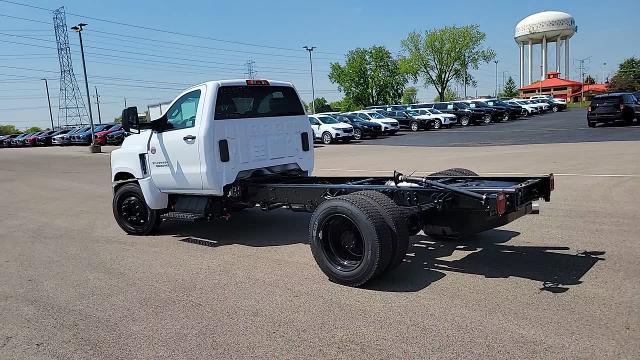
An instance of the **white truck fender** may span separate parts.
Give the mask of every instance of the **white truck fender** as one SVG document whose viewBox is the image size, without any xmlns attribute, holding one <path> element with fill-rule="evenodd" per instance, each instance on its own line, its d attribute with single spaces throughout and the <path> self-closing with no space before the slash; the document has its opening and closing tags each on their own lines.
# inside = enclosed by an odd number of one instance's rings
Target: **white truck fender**
<svg viewBox="0 0 640 360">
<path fill-rule="evenodd" d="M 138 182 L 142 191 L 145 201 L 150 209 L 166 209 L 168 205 L 168 196 L 166 193 L 162 193 L 156 186 L 153 181 L 151 177 L 147 177 L 142 179 L 138 179 Z"/>
</svg>

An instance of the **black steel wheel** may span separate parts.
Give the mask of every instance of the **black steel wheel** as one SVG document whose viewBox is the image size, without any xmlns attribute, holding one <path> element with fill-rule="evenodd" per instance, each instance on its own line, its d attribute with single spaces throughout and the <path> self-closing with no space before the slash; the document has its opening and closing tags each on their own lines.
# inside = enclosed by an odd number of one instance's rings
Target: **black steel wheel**
<svg viewBox="0 0 640 360">
<path fill-rule="evenodd" d="M 331 144 L 333 140 L 333 139 L 330 133 L 328 132 L 324 132 L 321 137 L 322 143 L 326 145 Z"/>
<path fill-rule="evenodd" d="M 115 219 L 119 226 L 127 233 L 133 235 L 148 235 L 158 228 L 161 220 L 158 210 L 150 209 L 147 205 L 140 187 L 137 183 L 127 183 L 118 188 L 114 195 L 112 206 Z"/>
<path fill-rule="evenodd" d="M 354 139 L 357 140 L 361 140 L 362 138 L 362 131 L 359 129 L 354 129 Z"/>
<path fill-rule="evenodd" d="M 319 267 L 327 276 L 331 280 L 337 283 L 350 286 L 360 286 L 383 273 L 387 268 L 391 260 L 393 239 L 391 231 L 380 210 L 366 199 L 351 194 L 330 199 L 320 204 L 311 217 L 309 234 L 312 253 Z"/>
</svg>

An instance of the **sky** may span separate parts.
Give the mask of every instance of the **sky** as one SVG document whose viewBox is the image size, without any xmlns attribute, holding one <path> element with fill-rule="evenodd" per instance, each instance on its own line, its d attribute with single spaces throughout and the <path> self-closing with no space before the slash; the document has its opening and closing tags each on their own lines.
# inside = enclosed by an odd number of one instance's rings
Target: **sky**
<svg viewBox="0 0 640 360">
<path fill-rule="evenodd" d="M 54 121 L 58 123 L 59 68 L 51 10 L 63 6 L 67 13 L 67 28 L 81 22 L 87 23 L 83 38 L 94 121 L 98 121 L 95 93 L 96 87 L 100 97 L 100 115 L 103 122 L 110 122 L 121 113 L 125 101 L 143 111 L 151 104 L 169 101 L 183 89 L 203 81 L 246 77 L 247 62 L 253 61 L 256 78 L 292 81 L 306 102 L 312 100 L 308 53 L 301 47 L 307 45 L 316 47 L 313 58 L 316 98 L 321 96 L 332 102 L 343 96 L 327 78 L 331 62 L 344 62 L 345 54 L 353 48 L 384 45 L 395 55 L 400 55 L 400 42 L 410 31 L 424 31 L 450 25 L 478 24 L 487 37 L 484 45 L 496 51 L 498 63 L 498 82 L 511 75 L 518 84 L 518 48 L 513 39 L 515 25 L 526 16 L 545 10 L 565 11 L 575 18 L 578 32 L 571 40 L 571 78 L 578 79 L 576 59 L 590 58 L 585 63 L 587 71 L 599 81 L 614 72 L 620 62 L 627 57 L 640 56 L 640 48 L 635 41 L 640 0 L 614 1 L 506 1 L 400 1 L 392 3 L 378 0 L 359 1 L 215 1 L 193 0 L 186 2 L 171 1 L 77 0 L 60 1 L 30 0 L 0 1 L 0 124 L 13 124 L 22 129 L 32 126 L 51 126 L 43 78 L 48 78 Z M 495 92 L 496 70 L 493 61 L 472 72 L 478 82 L 477 88 L 468 90 L 469 94 L 487 95 Z M 83 101 L 87 102 L 77 33 L 68 31 L 73 67 Z M 419 100 L 432 101 L 436 94 L 434 88 L 417 83 Z M 555 46 L 551 43 L 549 60 L 551 69 L 555 62 Z M 534 53 L 534 59 L 539 60 L 539 46 Z M 537 61 L 532 68 L 540 69 Z"/>
</svg>

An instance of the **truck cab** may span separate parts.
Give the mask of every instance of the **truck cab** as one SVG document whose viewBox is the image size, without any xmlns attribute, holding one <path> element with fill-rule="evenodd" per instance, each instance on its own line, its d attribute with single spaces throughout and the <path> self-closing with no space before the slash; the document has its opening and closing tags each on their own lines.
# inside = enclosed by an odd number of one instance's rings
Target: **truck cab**
<svg viewBox="0 0 640 360">
<path fill-rule="evenodd" d="M 165 209 L 168 204 L 168 194 L 181 194 L 222 196 L 225 192 L 225 187 L 240 179 L 272 173 L 294 173 L 300 175 L 309 175 L 313 168 L 313 133 L 296 89 L 290 83 L 262 80 L 227 80 L 208 82 L 194 86 L 184 91 L 173 100 L 159 119 L 139 126 L 139 133 L 126 137 L 121 148 L 111 153 L 112 180 L 116 186 L 121 181 L 136 179 L 142 189 L 146 203 L 151 209 Z"/>
</svg>

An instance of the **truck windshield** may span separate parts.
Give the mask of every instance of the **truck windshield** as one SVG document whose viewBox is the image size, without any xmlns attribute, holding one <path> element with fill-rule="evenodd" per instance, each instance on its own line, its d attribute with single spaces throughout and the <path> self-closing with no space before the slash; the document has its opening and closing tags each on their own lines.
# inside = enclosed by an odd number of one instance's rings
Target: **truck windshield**
<svg viewBox="0 0 640 360">
<path fill-rule="evenodd" d="M 269 117 L 283 116 L 306 115 L 296 92 L 292 87 L 284 86 L 221 86 L 218 91 L 215 114 L 215 120 Z"/>
</svg>

